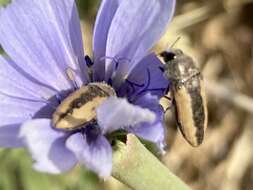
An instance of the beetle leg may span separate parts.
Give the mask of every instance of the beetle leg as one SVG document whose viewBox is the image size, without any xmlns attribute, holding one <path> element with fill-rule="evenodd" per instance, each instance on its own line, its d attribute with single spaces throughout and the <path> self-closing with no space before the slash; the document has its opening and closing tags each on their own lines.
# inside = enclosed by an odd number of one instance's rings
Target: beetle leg
<svg viewBox="0 0 253 190">
<path fill-rule="evenodd" d="M 173 106 L 173 99 L 171 93 L 172 92 L 170 92 L 166 93 L 163 97 L 162 96 L 159 102 L 163 109 L 165 113 L 166 112 L 172 108 Z"/>
</svg>

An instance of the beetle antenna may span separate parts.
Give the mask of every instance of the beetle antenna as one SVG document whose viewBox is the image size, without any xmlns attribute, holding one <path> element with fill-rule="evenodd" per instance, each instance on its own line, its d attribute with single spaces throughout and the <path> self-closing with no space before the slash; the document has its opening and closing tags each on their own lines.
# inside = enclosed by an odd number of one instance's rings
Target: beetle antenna
<svg viewBox="0 0 253 190">
<path fill-rule="evenodd" d="M 177 42 L 181 39 L 181 36 L 178 36 L 174 42 L 169 46 L 169 49 L 173 48 Z"/>
<path fill-rule="evenodd" d="M 72 82 L 75 89 L 78 89 L 78 86 L 75 80 L 74 71 L 73 69 L 69 67 L 69 68 L 66 69 L 66 74 L 69 80 Z"/>
<path fill-rule="evenodd" d="M 166 50 L 163 51 L 158 54 L 158 56 L 161 56 L 165 62 L 166 60 L 168 61 L 174 58 L 175 55 L 173 54 L 175 53 L 171 53 L 170 49 L 172 49 L 181 38 L 181 36 L 178 36 L 174 42 L 173 42 L 170 46 L 168 42 Z M 160 69 L 163 73 L 164 68 L 160 68 Z"/>
</svg>

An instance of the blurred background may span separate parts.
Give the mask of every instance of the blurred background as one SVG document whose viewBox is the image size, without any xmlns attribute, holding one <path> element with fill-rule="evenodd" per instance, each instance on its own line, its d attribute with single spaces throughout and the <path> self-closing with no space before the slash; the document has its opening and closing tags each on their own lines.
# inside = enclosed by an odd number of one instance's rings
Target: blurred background
<svg viewBox="0 0 253 190">
<path fill-rule="evenodd" d="M 176 14 L 166 33 L 153 50 L 159 52 L 167 48 L 180 36 L 179 40 L 173 48 L 179 48 L 193 57 L 202 71 L 205 79 L 208 101 L 209 123 L 204 142 L 199 148 L 193 148 L 182 138 L 181 134 L 174 130 L 175 124 L 172 120 L 168 132 L 168 151 L 161 159 L 171 170 L 195 190 L 253 190 L 253 184 L 253 87 L 252 83 L 253 79 L 253 0 L 215 0 L 211 1 L 199 0 L 178 0 Z M 32 161 L 27 152 L 21 149 L 17 150 L 0 149 L 0 190 L 79 190 L 125 190 L 129 189 L 112 178 L 106 181 L 99 180 L 95 175 L 87 171 L 82 167 L 77 167 L 67 174 L 55 176 L 36 172 L 32 170 Z M 85 41 L 85 49 L 88 54 L 92 56 L 91 49 L 92 30 L 100 0 L 79 0 L 78 4 Z M 0 0 L 1 5 L 7 0 Z"/>
</svg>

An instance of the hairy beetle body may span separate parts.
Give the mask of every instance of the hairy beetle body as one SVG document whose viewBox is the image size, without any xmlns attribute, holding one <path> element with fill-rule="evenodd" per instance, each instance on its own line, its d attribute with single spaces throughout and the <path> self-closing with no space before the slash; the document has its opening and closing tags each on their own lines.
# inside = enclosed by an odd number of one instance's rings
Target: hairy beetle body
<svg viewBox="0 0 253 190">
<path fill-rule="evenodd" d="M 74 130 L 85 127 L 86 125 L 96 121 L 96 108 L 100 105 L 107 99 L 111 96 L 116 96 L 116 94 L 112 87 L 104 83 L 90 83 L 89 85 L 83 86 L 79 89 L 70 94 L 67 98 L 64 99 L 53 114 L 52 124 L 54 128 L 58 129 L 67 130 Z"/>
<path fill-rule="evenodd" d="M 201 144 L 204 138 L 205 130 L 207 126 L 207 108 L 205 92 L 204 87 L 203 78 L 199 70 L 196 66 L 192 58 L 184 54 L 181 50 L 176 49 L 169 52 L 165 51 L 160 54 L 165 62 L 164 73 L 166 78 L 171 81 L 170 91 L 172 99 L 172 103 L 175 108 L 175 111 L 177 123 L 185 139 L 193 146 L 197 146 Z"/>
</svg>

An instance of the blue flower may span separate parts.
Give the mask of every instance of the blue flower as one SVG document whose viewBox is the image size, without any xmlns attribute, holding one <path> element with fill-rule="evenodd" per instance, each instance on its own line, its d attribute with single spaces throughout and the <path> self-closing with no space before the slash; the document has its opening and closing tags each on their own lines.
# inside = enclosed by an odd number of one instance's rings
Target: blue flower
<svg viewBox="0 0 253 190">
<path fill-rule="evenodd" d="M 161 36 L 174 13 L 175 0 L 103 0 L 98 13 L 95 25 L 93 39 L 93 54 L 94 60 L 92 82 L 87 65 L 87 58 L 83 50 L 79 18 L 74 0 L 13 0 L 11 4 L 0 10 L 0 43 L 8 56 L 0 56 L 0 147 L 27 147 L 35 161 L 34 168 L 40 171 L 56 174 L 70 170 L 79 162 L 102 177 L 106 177 L 110 175 L 112 167 L 112 148 L 105 135 L 120 129 L 124 129 L 161 146 L 164 140 L 164 130 L 162 122 L 163 115 L 159 103 L 159 99 L 167 87 L 168 83 L 163 77 L 159 68 L 161 64 L 156 56 L 148 51 Z M 78 87 L 93 82 L 106 82 L 111 85 L 117 93 L 117 97 L 111 97 L 97 108 L 97 123 L 89 126 L 80 131 L 70 132 L 55 130 L 52 126 L 52 115 L 59 103 Z M 73 72 L 74 83 L 66 73 L 69 69 Z"/>
</svg>

